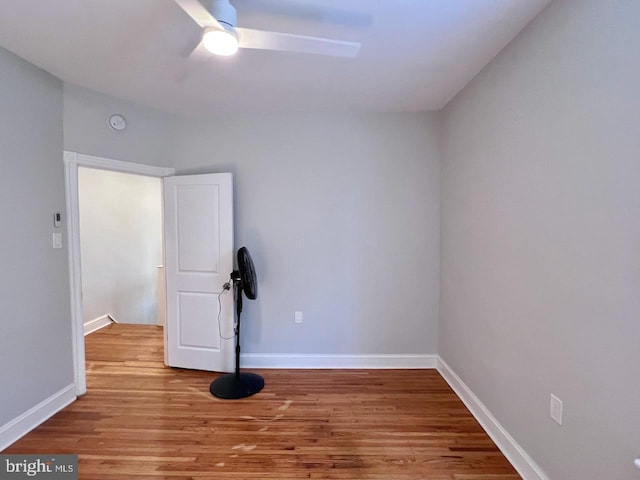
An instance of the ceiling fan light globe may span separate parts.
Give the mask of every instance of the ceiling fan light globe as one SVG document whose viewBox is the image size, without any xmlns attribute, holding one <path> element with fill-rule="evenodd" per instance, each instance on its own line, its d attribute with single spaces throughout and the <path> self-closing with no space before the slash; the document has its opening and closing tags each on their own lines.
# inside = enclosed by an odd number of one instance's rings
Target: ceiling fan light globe
<svg viewBox="0 0 640 480">
<path fill-rule="evenodd" d="M 219 30 L 208 30 L 203 37 L 203 44 L 207 50 L 214 54 L 224 56 L 230 56 L 235 54 L 238 49 L 238 39 L 232 32 Z"/>
</svg>

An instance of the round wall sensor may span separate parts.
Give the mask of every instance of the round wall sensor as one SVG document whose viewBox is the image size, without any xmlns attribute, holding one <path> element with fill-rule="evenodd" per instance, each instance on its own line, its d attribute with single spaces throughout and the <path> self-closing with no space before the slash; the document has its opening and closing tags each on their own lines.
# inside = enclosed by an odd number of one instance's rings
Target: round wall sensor
<svg viewBox="0 0 640 480">
<path fill-rule="evenodd" d="M 113 129 L 117 131 L 121 131 L 125 129 L 126 127 L 126 122 L 125 118 L 121 115 L 117 114 L 113 114 L 109 119 L 109 124 Z"/>
</svg>

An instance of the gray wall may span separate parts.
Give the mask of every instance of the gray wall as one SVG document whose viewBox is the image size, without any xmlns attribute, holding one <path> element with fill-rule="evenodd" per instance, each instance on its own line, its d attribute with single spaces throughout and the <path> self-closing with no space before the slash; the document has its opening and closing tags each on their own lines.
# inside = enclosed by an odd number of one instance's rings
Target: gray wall
<svg viewBox="0 0 640 480">
<path fill-rule="evenodd" d="M 175 165 L 179 174 L 229 170 L 235 174 L 236 246 L 246 245 L 253 255 L 260 282 L 260 297 L 246 306 L 245 352 L 257 353 L 330 353 L 351 354 L 436 353 L 437 334 L 439 255 L 439 125 L 436 114 L 293 115 L 229 116 L 212 121 L 184 120 L 177 125 L 175 139 Z M 294 310 L 304 311 L 304 324 L 294 325 Z"/>
<path fill-rule="evenodd" d="M 56 230 L 64 234 L 65 249 L 52 249 L 53 212 L 65 212 L 64 181 L 62 162 L 62 84 L 55 78 L 0 48 L 0 160 L 2 167 L 0 178 L 0 203 L 3 207 L 3 234 L 0 238 L 2 257 L 0 273 L 0 304 L 2 308 L 0 326 L 0 427 L 73 382 L 72 343 L 69 318 L 70 314 L 67 257 L 65 227 Z"/>
<path fill-rule="evenodd" d="M 162 216 L 161 179 L 81 167 L 78 172 L 83 299 L 83 318 L 86 322 L 108 314 L 120 323 L 157 324 L 157 266 L 162 263 Z"/>
<path fill-rule="evenodd" d="M 128 161 L 176 167 L 179 174 L 231 171 L 235 175 L 235 246 L 247 245 L 254 258 L 260 281 L 259 300 L 247 303 L 242 345 L 246 353 L 436 353 L 437 333 L 439 256 L 439 125 L 436 114 L 307 115 L 303 114 L 260 115 L 227 115 L 211 119 L 190 119 L 168 115 L 72 86 L 65 86 L 65 149 Z M 108 115 L 123 111 L 129 122 L 125 137 L 107 129 Z M 296 310 L 304 311 L 304 324 L 296 325 L 292 319 Z M 159 140 L 164 152 L 150 144 Z"/>
<path fill-rule="evenodd" d="M 170 166 L 173 160 L 168 152 L 171 144 L 174 119 L 173 115 L 153 109 L 144 107 L 80 87 L 64 83 L 64 144 L 65 150 L 113 159 L 158 166 Z M 112 129 L 108 124 L 109 117 L 116 113 L 123 115 L 127 121 L 127 129 L 119 132 Z"/>
<path fill-rule="evenodd" d="M 640 2 L 633 0 L 556 0 L 446 108 L 444 115 L 440 353 L 509 431 L 554 480 L 574 479 L 589 480 L 640 478 L 632 462 L 640 453 L 640 385 L 637 374 L 640 363 L 640 104 L 640 28 Z M 548 417 L 550 392 L 564 400 L 564 426 L 558 426 Z"/>
</svg>

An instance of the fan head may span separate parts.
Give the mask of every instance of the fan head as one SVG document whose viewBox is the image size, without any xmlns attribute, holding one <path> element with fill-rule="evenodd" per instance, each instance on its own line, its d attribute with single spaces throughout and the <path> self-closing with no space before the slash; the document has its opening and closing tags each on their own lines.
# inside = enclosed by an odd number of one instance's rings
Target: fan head
<svg viewBox="0 0 640 480">
<path fill-rule="evenodd" d="M 247 298 L 254 300 L 257 298 L 257 280 L 254 265 L 250 253 L 246 247 L 241 247 L 237 253 L 237 258 L 240 280 L 240 284 Z"/>
</svg>

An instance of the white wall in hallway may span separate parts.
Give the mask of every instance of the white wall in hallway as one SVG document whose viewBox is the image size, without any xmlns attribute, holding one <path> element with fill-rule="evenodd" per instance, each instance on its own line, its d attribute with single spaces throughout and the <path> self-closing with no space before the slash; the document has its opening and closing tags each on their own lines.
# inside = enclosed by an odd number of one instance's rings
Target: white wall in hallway
<svg viewBox="0 0 640 480">
<path fill-rule="evenodd" d="M 80 228 L 81 242 L 84 322 L 108 314 L 121 323 L 136 323 L 155 324 L 157 320 L 157 265 L 162 264 L 162 234 L 161 179 L 81 167 L 78 172 L 80 211 Z"/>
</svg>

